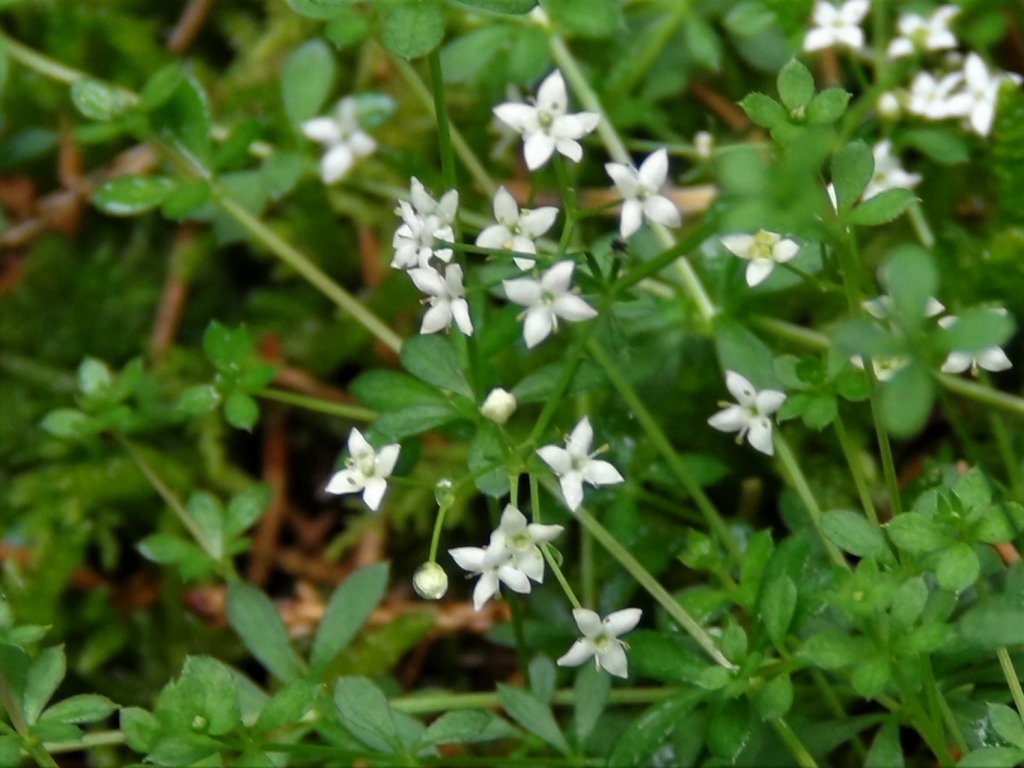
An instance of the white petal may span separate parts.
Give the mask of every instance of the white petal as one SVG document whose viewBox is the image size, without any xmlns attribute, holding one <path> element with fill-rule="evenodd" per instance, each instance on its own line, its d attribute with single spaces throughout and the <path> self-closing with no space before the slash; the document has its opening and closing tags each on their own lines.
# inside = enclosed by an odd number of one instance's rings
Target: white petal
<svg viewBox="0 0 1024 768">
<path fill-rule="evenodd" d="M 583 478 L 593 486 L 600 486 L 618 484 L 624 482 L 624 479 L 617 469 L 609 462 L 601 460 L 591 460 L 583 470 Z"/>
<path fill-rule="evenodd" d="M 599 615 L 592 610 L 580 608 L 573 610 L 573 616 L 578 628 L 584 637 L 588 638 L 596 636 L 602 633 L 603 629 L 603 623 Z"/>
<path fill-rule="evenodd" d="M 773 413 L 781 408 L 787 397 L 784 392 L 766 389 L 758 392 L 755 400 L 757 409 L 760 413 L 765 415 Z"/>
<path fill-rule="evenodd" d="M 463 278 L 462 266 L 456 263 L 446 267 L 444 280 L 447 296 L 454 298 L 460 298 L 464 296 Z"/>
<path fill-rule="evenodd" d="M 930 318 L 939 315 L 945 311 L 945 306 L 934 297 L 929 297 L 926 304 L 924 312 L 926 317 Z"/>
<path fill-rule="evenodd" d="M 721 237 L 721 243 L 725 248 L 738 257 L 744 259 L 751 259 L 750 252 L 754 245 L 754 236 L 747 234 L 734 234 Z"/>
<path fill-rule="evenodd" d="M 598 662 L 606 671 L 615 676 L 622 678 L 626 678 L 628 674 L 627 667 L 627 659 L 625 651 L 620 642 L 612 642 L 604 651 L 597 654 Z"/>
<path fill-rule="evenodd" d="M 680 213 L 674 204 L 666 197 L 659 195 L 648 197 L 643 206 L 644 213 L 648 221 L 660 224 L 669 227 L 678 227 L 681 223 Z"/>
<path fill-rule="evenodd" d="M 531 278 L 518 278 L 510 280 L 503 280 L 502 285 L 507 298 L 514 303 L 530 307 L 537 305 L 540 301 L 543 292 L 543 288 L 538 280 Z"/>
<path fill-rule="evenodd" d="M 650 191 L 657 191 L 666 182 L 668 170 L 668 156 L 665 148 L 661 148 L 647 157 L 638 169 L 638 176 L 641 183 Z"/>
<path fill-rule="evenodd" d="M 531 551 L 516 557 L 516 565 L 521 572 L 530 579 L 538 583 L 543 583 L 544 575 L 544 560 L 540 550 L 535 547 Z"/>
<path fill-rule="evenodd" d="M 774 448 L 772 440 L 772 428 L 771 423 L 767 417 L 760 417 L 753 420 L 750 427 L 747 437 L 750 445 L 760 452 L 770 456 L 774 455 Z"/>
<path fill-rule="evenodd" d="M 448 550 L 449 554 L 460 568 L 469 572 L 477 572 L 481 571 L 487 550 L 479 547 L 461 547 Z"/>
<path fill-rule="evenodd" d="M 606 632 L 613 637 L 618 637 L 634 629 L 639 622 L 642 615 L 641 609 L 633 608 L 627 608 L 609 614 L 603 621 Z"/>
<path fill-rule="evenodd" d="M 551 113 L 558 115 L 564 114 L 567 108 L 567 92 L 564 79 L 560 71 L 555 70 L 543 80 L 537 91 L 536 100 L 539 109 Z"/>
<path fill-rule="evenodd" d="M 377 511 L 379 507 L 387 487 L 387 483 L 383 478 L 377 477 L 372 477 L 367 479 L 362 499 L 372 511 Z"/>
<path fill-rule="evenodd" d="M 581 145 L 575 139 L 557 139 L 555 143 L 555 147 L 559 153 L 577 164 L 582 159 L 583 153 Z"/>
<path fill-rule="evenodd" d="M 725 432 L 737 432 L 747 427 L 749 419 L 747 411 L 742 407 L 737 405 L 733 405 L 726 408 L 710 417 L 707 424 L 720 431 Z"/>
<path fill-rule="evenodd" d="M 531 270 L 536 264 L 535 260 L 527 258 L 518 258 L 514 257 L 513 262 L 518 268 L 524 271 Z"/>
<path fill-rule="evenodd" d="M 537 238 L 547 233 L 553 225 L 558 215 L 558 208 L 551 206 L 546 206 L 535 209 L 523 211 L 519 218 L 519 227 L 523 234 L 531 238 Z"/>
<path fill-rule="evenodd" d="M 840 9 L 840 14 L 847 23 L 855 25 L 860 23 L 866 15 L 870 7 L 869 0 L 848 0 Z"/>
<path fill-rule="evenodd" d="M 887 50 L 887 58 L 898 58 L 914 54 L 914 47 L 910 40 L 905 37 L 899 37 L 892 40 Z"/>
<path fill-rule="evenodd" d="M 409 276 L 420 291 L 429 296 L 438 297 L 445 296 L 447 293 L 445 282 L 439 273 L 432 268 L 415 268 L 408 271 Z"/>
<path fill-rule="evenodd" d="M 592 319 L 597 316 L 597 311 L 595 310 L 581 298 L 572 294 L 566 294 L 555 299 L 552 308 L 554 312 L 557 316 L 573 322 L 580 322 Z"/>
<path fill-rule="evenodd" d="M 492 598 L 498 591 L 499 587 L 498 574 L 492 571 L 488 571 L 480 576 L 474 588 L 473 597 L 474 609 L 479 612 L 485 603 Z"/>
<path fill-rule="evenodd" d="M 501 224 L 507 227 L 513 227 L 519 218 L 519 208 L 513 196 L 503 187 L 499 187 L 494 197 L 493 204 L 493 208 L 496 220 Z"/>
<path fill-rule="evenodd" d="M 624 164 L 610 162 L 605 164 L 606 171 L 616 187 L 622 196 L 627 199 L 635 198 L 638 192 L 639 182 L 636 170 L 629 166 Z"/>
<path fill-rule="evenodd" d="M 536 254 L 536 247 L 534 243 L 530 238 L 523 235 L 515 235 L 512 239 L 510 250 L 514 253 L 532 254 Z"/>
<path fill-rule="evenodd" d="M 515 507 L 510 504 L 504 508 L 500 521 L 500 528 L 508 535 L 513 535 L 527 529 L 527 519 L 523 513 Z"/>
<path fill-rule="evenodd" d="M 962 373 L 969 369 L 974 361 L 970 354 L 959 352 L 951 352 L 940 368 L 943 373 Z"/>
<path fill-rule="evenodd" d="M 775 262 L 767 259 L 757 259 L 749 261 L 745 273 L 745 280 L 749 287 L 755 287 L 769 277 L 775 266 Z"/>
<path fill-rule="evenodd" d="M 542 167 L 550 158 L 554 151 L 556 142 L 554 138 L 542 132 L 534 132 L 527 135 L 524 142 L 524 158 L 528 168 L 532 171 Z"/>
<path fill-rule="evenodd" d="M 400 452 L 400 444 L 388 444 L 381 448 L 376 457 L 374 467 L 376 475 L 383 478 L 391 475 L 397 462 Z"/>
<path fill-rule="evenodd" d="M 410 194 L 413 208 L 422 215 L 426 215 L 434 212 L 437 205 L 435 200 L 427 193 L 423 184 L 416 177 L 412 177 L 410 184 Z"/>
<path fill-rule="evenodd" d="M 462 333 L 467 336 L 471 336 L 474 330 L 469 311 L 469 307 L 467 301 L 462 298 L 454 299 L 450 304 L 450 310 L 457 326 Z"/>
<path fill-rule="evenodd" d="M 591 645 L 585 640 L 581 639 L 574 642 L 567 653 L 560 657 L 556 662 L 557 665 L 563 667 L 574 667 L 579 666 L 585 662 L 594 655 L 594 651 Z"/>
<path fill-rule="evenodd" d="M 811 52 L 832 46 L 834 42 L 832 31 L 828 29 L 814 28 L 807 33 L 803 42 L 803 50 L 806 52 Z"/>
<path fill-rule="evenodd" d="M 632 198 L 624 201 L 621 208 L 620 235 L 625 239 L 630 237 L 639 230 L 642 223 L 643 211 L 643 203 L 638 199 Z"/>
<path fill-rule="evenodd" d="M 540 283 L 543 290 L 555 295 L 564 294 L 570 289 L 573 274 L 575 266 L 574 262 L 566 260 L 557 263 L 547 270 L 541 278 Z"/>
<path fill-rule="evenodd" d="M 999 372 L 1012 368 L 1012 363 L 1000 347 L 996 346 L 984 350 L 979 353 L 977 357 L 978 365 L 985 370 L 992 372 Z"/>
<path fill-rule="evenodd" d="M 528 531 L 534 542 L 539 543 L 548 542 L 553 540 L 559 536 L 564 529 L 562 525 L 548 525 L 532 523 L 527 526 Z"/>
<path fill-rule="evenodd" d="M 528 104 L 511 102 L 498 105 L 494 108 L 493 113 L 499 120 L 515 130 L 521 132 L 534 132 L 538 128 L 536 108 Z"/>
<path fill-rule="evenodd" d="M 977 103 L 971 113 L 970 120 L 971 125 L 978 134 L 983 137 L 987 136 L 991 129 L 994 120 L 995 108 L 995 102 L 987 99 Z"/>
<path fill-rule="evenodd" d="M 420 334 L 431 334 L 439 332 L 450 327 L 452 319 L 453 309 L 452 305 L 449 301 L 443 300 L 437 302 L 426 311 L 421 324 Z"/>
<path fill-rule="evenodd" d="M 350 432 L 347 445 L 350 455 L 354 458 L 373 455 L 375 452 L 372 447 L 358 429 L 352 428 Z"/>
<path fill-rule="evenodd" d="M 737 372 L 731 371 L 726 371 L 725 382 L 727 388 L 740 405 L 747 406 L 755 404 L 757 391 L 750 381 Z"/>
<path fill-rule="evenodd" d="M 553 317 L 550 311 L 544 307 L 533 307 L 527 311 L 524 323 L 524 339 L 528 348 L 532 349 L 546 339 L 550 334 L 553 328 Z"/>
<path fill-rule="evenodd" d="M 773 260 L 779 263 L 784 263 L 796 256 L 800 249 L 800 246 L 792 240 L 788 239 L 782 239 L 774 247 L 772 251 Z"/>
<path fill-rule="evenodd" d="M 331 118 L 325 117 L 319 117 L 307 121 L 302 124 L 301 129 L 302 133 L 308 138 L 316 142 L 324 144 L 332 144 L 342 141 L 342 136 L 341 131 L 337 122 Z"/>
<path fill-rule="evenodd" d="M 560 475 L 564 475 L 572 469 L 572 458 L 569 452 L 565 449 L 561 447 L 553 445 L 548 445 L 540 448 L 536 451 L 539 457 L 555 472 Z"/>
<path fill-rule="evenodd" d="M 455 219 L 458 207 L 459 198 L 459 194 L 457 190 L 449 190 L 443 194 L 437 206 L 436 214 L 440 223 L 450 225 Z M 450 226 L 438 229 L 434 236 L 452 243 L 454 236 L 451 232 Z M 446 231 L 445 235 L 439 234 Z"/>
<path fill-rule="evenodd" d="M 573 140 L 582 138 L 596 129 L 600 121 L 600 114 L 592 112 L 581 112 L 576 114 L 566 115 L 556 118 L 551 128 L 551 134 L 560 140 Z"/>
<path fill-rule="evenodd" d="M 570 510 L 575 512 L 581 504 L 583 499 L 583 484 L 582 475 L 576 471 L 570 471 L 560 477 L 560 485 L 566 505 Z"/>
<path fill-rule="evenodd" d="M 357 131 L 349 137 L 347 143 L 353 155 L 357 157 L 366 157 L 373 153 L 376 149 L 376 142 L 369 136 L 361 131 Z"/>
<path fill-rule="evenodd" d="M 815 25 L 820 26 L 828 26 L 833 24 L 840 14 L 839 10 L 827 0 L 817 0 L 812 13 L 812 18 Z"/>
<path fill-rule="evenodd" d="M 858 27 L 846 27 L 835 30 L 834 34 L 838 42 L 844 44 L 853 49 L 858 50 L 864 47 L 864 32 Z"/>
<path fill-rule="evenodd" d="M 321 174 L 324 184 L 331 184 L 342 178 L 352 166 L 354 159 L 350 148 L 345 144 L 339 144 L 326 152 L 321 161 Z"/>
<path fill-rule="evenodd" d="M 570 455 L 581 457 L 587 456 L 590 452 L 594 434 L 593 429 L 588 417 L 584 416 L 577 424 L 568 437 L 566 447 Z"/>
<path fill-rule="evenodd" d="M 475 244 L 479 247 L 497 250 L 501 250 L 506 249 L 507 244 L 511 242 L 513 236 L 511 231 L 500 223 L 486 227 L 476 238 Z"/>
<path fill-rule="evenodd" d="M 365 479 L 361 473 L 353 469 L 344 469 L 334 474 L 330 479 L 325 489 L 326 493 L 337 494 L 343 494 L 361 491 L 364 487 Z"/>
<path fill-rule="evenodd" d="M 531 592 L 531 586 L 528 578 L 526 574 L 509 564 L 499 566 L 497 571 L 499 579 L 511 589 L 521 594 L 527 594 Z"/>
</svg>

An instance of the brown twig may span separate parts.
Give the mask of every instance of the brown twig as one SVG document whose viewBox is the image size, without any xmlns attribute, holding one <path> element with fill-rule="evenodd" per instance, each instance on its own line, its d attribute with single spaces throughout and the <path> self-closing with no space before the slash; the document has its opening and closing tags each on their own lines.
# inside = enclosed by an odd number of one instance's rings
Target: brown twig
<svg viewBox="0 0 1024 768">
<path fill-rule="evenodd" d="M 178 248 L 195 237 L 195 230 L 192 225 L 186 224 L 178 228 L 175 235 L 175 243 L 171 253 L 167 275 L 156 314 L 150 346 L 150 359 L 153 364 L 160 363 L 174 340 L 180 319 L 188 293 L 188 284 L 180 275 L 175 265 L 178 255 Z"/>
<path fill-rule="evenodd" d="M 213 0 L 190 0 L 168 38 L 167 49 L 174 53 L 182 53 L 189 47 L 201 29 L 207 18 L 213 4 Z"/>
<path fill-rule="evenodd" d="M 287 485 L 287 436 L 285 426 L 285 411 L 270 405 L 264 423 L 263 481 L 271 487 L 271 501 L 260 520 L 254 535 L 247 577 L 250 582 L 259 585 L 265 584 L 276 561 L 280 530 L 284 521 L 287 509 L 286 501 Z"/>
<path fill-rule="evenodd" d="M 750 124 L 745 113 L 732 102 L 707 85 L 696 81 L 690 84 L 689 89 L 690 93 L 701 102 L 733 131 L 740 131 Z"/>
</svg>

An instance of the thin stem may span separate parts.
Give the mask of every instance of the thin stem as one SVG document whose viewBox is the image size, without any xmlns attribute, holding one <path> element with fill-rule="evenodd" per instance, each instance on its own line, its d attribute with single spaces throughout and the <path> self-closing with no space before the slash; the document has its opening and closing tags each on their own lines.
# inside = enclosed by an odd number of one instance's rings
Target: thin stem
<svg viewBox="0 0 1024 768">
<path fill-rule="evenodd" d="M 911 203 L 907 210 L 909 220 L 918 238 L 922 245 L 929 249 L 934 247 L 936 240 L 919 201 L 915 199 Z"/>
<path fill-rule="evenodd" d="M 1019 715 L 1024 723 L 1024 691 L 1021 686 L 1020 680 L 1016 672 L 1011 658 L 1006 648 L 998 648 L 996 652 L 1003 673 L 1011 693 Z"/>
<path fill-rule="evenodd" d="M 454 153 L 451 139 L 449 119 L 445 102 L 442 68 L 438 50 L 434 49 L 428 57 L 433 95 L 434 111 L 438 129 L 439 144 L 444 181 L 446 189 L 457 189 L 457 184 Z"/>
<path fill-rule="evenodd" d="M 361 422 L 370 422 L 376 419 L 379 414 L 375 411 L 359 406 L 334 402 L 308 396 L 272 389 L 261 389 L 254 393 L 258 397 L 300 407 L 313 411 L 332 415 Z"/>
<path fill-rule="evenodd" d="M 860 460 L 857 455 L 857 449 L 854 445 L 847 431 L 841 416 L 837 411 L 833 424 L 840 445 L 845 457 L 866 517 L 875 526 L 879 525 L 878 515 L 865 480 Z"/>
<path fill-rule="evenodd" d="M 801 768 L 817 768 L 816 762 L 787 723 L 781 718 L 773 718 L 768 722 L 780 739 L 789 750 Z"/>
<path fill-rule="evenodd" d="M 545 542 L 540 545 L 541 552 L 574 609 L 579 609 L 583 607 L 561 569 L 553 553 L 553 546 Z M 536 475 L 532 473 L 528 476 L 529 481 L 532 519 L 534 523 L 542 523 L 542 515 L 538 480 Z"/>
<path fill-rule="evenodd" d="M 3 51 L 8 57 L 26 67 L 54 80 L 70 85 L 87 76 L 84 72 L 69 67 L 39 53 L 4 34 L 0 33 Z"/>
<path fill-rule="evenodd" d="M 927 669 L 931 685 L 934 689 L 934 694 L 940 713 L 941 717 L 961 754 L 966 756 L 971 750 L 953 713 L 944 695 L 935 680 L 928 657 L 923 657 Z"/>
<path fill-rule="evenodd" d="M 472 709 L 488 709 L 501 706 L 496 693 L 469 693 L 459 694 L 445 693 L 443 694 L 416 694 L 391 700 L 390 704 L 394 710 L 410 715 L 418 715 Z M 669 687 L 655 687 L 653 688 L 612 688 L 608 694 L 608 704 L 647 704 L 664 700 L 684 689 Z M 575 691 L 571 689 L 555 690 L 550 701 L 557 706 L 573 706 L 576 702 Z"/>
<path fill-rule="evenodd" d="M 666 460 L 672 472 L 704 516 L 706 522 L 728 552 L 731 559 L 737 563 L 742 559 L 742 554 L 736 539 L 715 507 L 699 485 L 692 477 L 676 451 L 650 412 L 616 366 L 598 344 L 592 341 L 587 346 L 592 357 L 604 370 L 610 381 L 630 408 L 650 440 Z"/>
<path fill-rule="evenodd" d="M 835 564 L 848 570 L 849 566 L 841 552 L 825 535 L 821 527 L 821 519 L 822 513 L 805 476 L 788 443 L 777 428 L 773 433 L 775 448 L 779 459 L 794 488 L 807 510 L 812 523 L 828 554 Z"/>
<path fill-rule="evenodd" d="M 596 606 L 596 583 L 595 578 L 593 537 L 589 530 L 583 529 L 580 533 L 580 562 L 582 589 L 582 600 L 584 607 L 592 609 Z"/>
<path fill-rule="evenodd" d="M 29 737 L 29 730 L 20 706 L 16 700 L 4 674 L 0 671 L 0 702 L 7 713 L 12 725 L 17 733 L 24 738 Z"/>
</svg>

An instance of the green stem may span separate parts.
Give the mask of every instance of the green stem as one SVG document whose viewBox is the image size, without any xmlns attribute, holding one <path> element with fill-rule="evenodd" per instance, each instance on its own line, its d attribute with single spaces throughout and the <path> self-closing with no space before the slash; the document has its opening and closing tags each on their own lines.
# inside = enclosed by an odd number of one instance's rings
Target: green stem
<svg viewBox="0 0 1024 768">
<path fill-rule="evenodd" d="M 23 738 L 29 738 L 29 730 L 20 706 L 16 700 L 4 674 L 0 671 L 0 702 L 7 713 L 12 725 L 17 733 Z"/>
<path fill-rule="evenodd" d="M 781 718 L 772 718 L 769 723 L 773 729 L 796 760 L 798 765 L 802 768 L 817 768 L 816 762 L 787 723 Z"/>
<path fill-rule="evenodd" d="M 125 743 L 125 735 L 120 731 L 103 731 L 86 734 L 79 740 L 68 742 L 62 742 L 52 743 L 44 742 L 43 746 L 49 754 L 58 754 L 89 750 L 98 747 L 117 746 Z"/>
<path fill-rule="evenodd" d="M 60 63 L 35 51 L 4 34 L 0 33 L 0 40 L 2 40 L 2 53 L 26 67 L 54 80 L 70 85 L 85 77 L 85 73 Z M 128 96 L 137 98 L 133 93 Z"/>
<path fill-rule="evenodd" d="M 776 452 L 785 472 L 789 476 L 790 482 L 805 506 L 812 523 L 829 556 L 836 565 L 848 570 L 849 566 L 841 552 L 825 535 L 821 527 L 821 519 L 822 513 L 804 474 L 789 445 L 779 429 L 774 429 L 773 434 Z"/>
<path fill-rule="evenodd" d="M 583 607 L 561 569 L 561 568 L 553 553 L 553 546 L 545 541 L 540 546 L 541 551 L 551 570 L 573 607 L 578 610 Z M 536 474 L 530 473 L 528 477 L 530 489 L 532 519 L 534 523 L 541 523 L 543 519 L 542 515 L 538 480 Z"/>
<path fill-rule="evenodd" d="M 845 457 L 857 490 L 865 515 L 873 525 L 878 526 L 879 522 L 877 512 L 872 500 L 863 472 L 862 466 L 857 454 L 857 448 L 853 443 L 847 431 L 841 416 L 838 410 L 832 424 Z"/>
<path fill-rule="evenodd" d="M 558 406 L 576 371 L 583 353 L 597 324 L 592 321 L 579 331 L 574 345 L 564 363 L 562 370 L 553 390 L 547 399 L 543 408 L 530 434 L 528 442 L 535 443 L 541 436 L 547 428 L 556 411 Z"/>
<path fill-rule="evenodd" d="M 719 513 L 698 483 L 692 477 L 676 451 L 652 415 L 617 367 L 596 342 L 591 341 L 587 346 L 591 356 L 604 370 L 609 379 L 633 413 L 655 447 L 663 456 L 672 472 L 704 516 L 706 522 L 728 552 L 731 559 L 738 564 L 742 558 L 742 553 L 734 536 Z"/>
<path fill-rule="evenodd" d="M 439 53 L 436 48 L 428 57 L 431 79 L 434 111 L 438 129 L 439 144 L 444 183 L 447 190 L 457 189 L 455 161 L 451 137 L 449 117 L 446 109 L 442 68 Z"/>
<path fill-rule="evenodd" d="M 254 393 L 257 397 L 296 406 L 313 411 L 332 415 L 361 422 L 371 422 L 377 418 L 379 414 L 375 411 L 359 406 L 334 402 L 308 396 L 272 389 L 261 389 Z"/>
<path fill-rule="evenodd" d="M 930 249 L 935 246 L 936 240 L 934 235 L 921 206 L 918 200 L 914 199 L 911 203 L 907 210 L 909 220 L 919 240 L 926 248 Z"/>
<path fill-rule="evenodd" d="M 592 609 L 596 606 L 596 597 L 597 593 L 595 578 L 593 536 L 586 528 L 580 532 L 580 561 L 582 589 L 582 600 L 584 607 Z"/>
<path fill-rule="evenodd" d="M 1007 649 L 1001 647 L 996 651 L 999 662 L 1019 715 L 1024 723 L 1024 690 L 1022 690 L 1021 683 Z"/>
</svg>

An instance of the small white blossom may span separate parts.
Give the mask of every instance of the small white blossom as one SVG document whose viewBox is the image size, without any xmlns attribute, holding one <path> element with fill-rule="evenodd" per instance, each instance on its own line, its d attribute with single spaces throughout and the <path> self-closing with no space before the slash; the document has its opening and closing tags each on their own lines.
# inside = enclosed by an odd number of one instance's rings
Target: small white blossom
<svg viewBox="0 0 1024 768">
<path fill-rule="evenodd" d="M 526 574 L 514 566 L 508 549 L 505 545 L 503 537 L 492 537 L 492 541 L 486 548 L 466 547 L 451 549 L 449 553 L 459 567 L 474 575 L 479 575 L 473 594 L 474 609 L 479 611 L 485 603 L 498 593 L 501 582 L 519 594 L 528 594 L 531 590 L 530 581 Z"/>
<path fill-rule="evenodd" d="M 898 356 L 880 357 L 871 357 L 873 373 L 878 382 L 887 382 L 909 363 L 909 359 L 904 356 Z M 858 368 L 864 370 L 864 362 L 862 357 L 858 355 L 853 355 L 850 359 L 853 364 Z"/>
<path fill-rule="evenodd" d="M 620 233 L 623 238 L 631 237 L 640 227 L 643 220 L 669 227 L 678 227 L 681 222 L 679 211 L 670 199 L 658 193 L 666 182 L 668 171 L 668 152 L 663 148 L 648 156 L 638 169 L 630 165 L 609 162 L 605 167 L 623 200 L 621 211 Z"/>
<path fill-rule="evenodd" d="M 501 542 L 507 551 L 512 567 L 521 572 L 537 583 L 542 583 L 544 575 L 544 557 L 538 545 L 554 540 L 563 530 L 563 526 L 529 523 L 523 513 L 512 505 L 507 505 L 502 514 L 499 526 L 492 535 L 492 546 L 497 542 Z"/>
<path fill-rule="evenodd" d="M 1011 368 L 1012 364 L 1005 352 L 997 344 L 974 353 L 969 353 L 956 351 L 950 352 L 941 367 L 941 371 L 945 373 L 963 373 L 970 370 L 973 375 L 977 375 L 979 368 L 990 372 L 1001 372 Z M 938 324 L 947 330 L 957 322 L 955 315 L 938 319 Z M 1007 310 L 998 307 L 995 311 L 1005 315 Z"/>
<path fill-rule="evenodd" d="M 876 110 L 880 118 L 887 120 L 894 121 L 900 118 L 902 110 L 900 101 L 896 94 L 891 91 L 886 91 L 879 96 L 876 103 Z"/>
<path fill-rule="evenodd" d="M 536 255 L 535 240 L 548 232 L 556 220 L 558 209 L 551 206 L 520 210 L 514 198 L 504 187 L 499 187 L 494 197 L 493 205 L 494 215 L 497 223 L 486 228 L 477 236 L 476 245 L 483 248 L 508 251 L 518 254 Z M 532 268 L 536 262 L 533 258 L 513 257 L 514 262 L 520 269 L 527 270 Z"/>
<path fill-rule="evenodd" d="M 958 72 L 948 74 L 939 79 L 927 72 L 919 72 L 912 81 L 907 103 L 907 110 L 912 114 L 931 120 L 943 120 L 952 116 L 950 109 L 950 101 L 954 92 L 963 83 L 963 75 Z"/>
<path fill-rule="evenodd" d="M 480 408 L 481 415 L 499 425 L 504 425 L 515 411 L 517 407 L 516 399 L 513 394 L 501 388 L 495 388 L 488 395 Z"/>
<path fill-rule="evenodd" d="M 497 118 L 520 133 L 524 140 L 524 156 L 528 169 L 535 170 L 546 164 L 555 151 L 578 163 L 582 157 L 582 147 L 577 140 L 595 130 L 600 120 L 600 114 L 592 112 L 568 113 L 568 97 L 564 80 L 560 72 L 555 70 L 539 86 L 534 104 L 510 102 L 501 104 L 493 109 Z"/>
<path fill-rule="evenodd" d="M 864 310 L 877 319 L 882 320 L 889 320 L 893 311 L 894 303 L 891 296 L 884 294 L 872 299 L 863 301 L 862 306 Z M 924 317 L 932 318 L 942 314 L 945 310 L 945 306 L 935 297 L 929 297 L 926 302 L 924 310 Z"/>
<path fill-rule="evenodd" d="M 845 46 L 856 50 L 864 47 L 864 34 L 860 26 L 869 9 L 869 0 L 848 0 L 838 8 L 826 0 L 817 0 L 814 7 L 813 16 L 814 27 L 807 32 L 803 44 L 803 50 L 809 52 L 836 46 Z"/>
<path fill-rule="evenodd" d="M 1004 80 L 1013 78 L 1004 74 L 991 72 L 978 54 L 972 52 L 966 57 L 963 67 L 963 89 L 952 97 L 948 104 L 948 111 L 950 115 L 964 118 L 966 125 L 980 136 L 985 137 L 990 133 L 994 120 L 999 90 Z"/>
<path fill-rule="evenodd" d="M 362 492 L 364 501 L 371 510 L 377 511 L 387 487 L 386 479 L 390 476 L 398 459 L 400 448 L 398 444 L 385 445 L 379 451 L 375 451 L 358 429 L 352 428 L 348 440 L 349 457 L 346 461 L 346 467 L 333 475 L 326 487 L 327 492 L 333 494 L 344 494 Z"/>
<path fill-rule="evenodd" d="M 627 659 L 625 651 L 627 645 L 618 638 L 636 627 L 643 613 L 640 609 L 630 608 L 611 613 L 602 620 L 598 614 L 593 611 L 585 609 L 575 609 L 572 614 L 583 637 L 572 645 L 568 652 L 557 660 L 557 666 L 572 667 L 579 666 L 593 656 L 597 667 L 603 668 L 612 675 L 623 678 L 627 677 Z"/>
<path fill-rule="evenodd" d="M 425 301 L 431 305 L 424 316 L 421 327 L 421 334 L 431 334 L 450 327 L 453 320 L 461 332 L 467 336 L 472 336 L 473 328 L 463 285 L 463 275 L 461 265 L 451 264 L 445 267 L 444 278 L 433 267 L 409 269 L 409 275 L 418 289 L 429 296 Z"/>
<path fill-rule="evenodd" d="M 618 484 L 624 482 L 624 478 L 613 465 L 606 461 L 594 459 L 600 450 L 592 452 L 593 430 L 588 418 L 584 416 L 566 439 L 565 448 L 553 445 L 544 446 L 537 450 L 537 454 L 558 475 L 564 499 L 570 510 L 577 511 L 583 499 L 583 483 L 586 482 L 595 487 Z"/>
<path fill-rule="evenodd" d="M 738 432 L 737 443 L 746 436 L 751 446 L 770 457 L 774 452 L 772 437 L 772 423 L 769 416 L 781 408 L 786 398 L 784 392 L 772 390 L 762 390 L 758 392 L 748 380 L 736 372 L 726 371 L 726 385 L 731 394 L 736 398 L 738 404 L 720 403 L 724 409 L 708 419 L 708 424 L 714 428 L 724 432 Z"/>
<path fill-rule="evenodd" d="M 866 200 L 882 192 L 896 188 L 903 188 L 910 189 L 920 183 L 922 177 L 918 174 L 910 173 L 904 170 L 900 163 L 899 158 L 892 154 L 892 146 L 889 140 L 879 141 L 873 148 L 874 164 L 874 172 L 861 198 Z"/>
<path fill-rule="evenodd" d="M 430 196 L 418 179 L 413 178 L 411 184 L 411 204 L 404 201 L 399 203 L 399 212 L 403 221 L 394 234 L 393 245 L 395 252 L 391 267 L 398 269 L 427 268 L 431 258 L 435 257 L 446 263 L 451 260 L 453 252 L 451 248 L 435 248 L 435 240 L 451 243 L 455 241 L 452 227 L 458 208 L 458 192 L 454 190 L 447 191 L 438 202 Z"/>
<path fill-rule="evenodd" d="M 959 12 L 960 8 L 950 5 L 938 7 L 928 18 L 915 14 L 901 14 L 897 23 L 900 35 L 892 40 L 887 50 L 887 57 L 896 58 L 911 55 L 917 51 L 933 51 L 955 49 L 958 41 L 950 28 L 950 22 Z"/>
<path fill-rule="evenodd" d="M 435 562 L 426 562 L 418 568 L 413 577 L 413 585 L 415 590 L 420 597 L 430 600 L 439 600 L 446 594 L 448 586 L 448 578 L 443 568 Z"/>
<path fill-rule="evenodd" d="M 545 339 L 553 331 L 557 331 L 558 318 L 574 322 L 585 321 L 596 317 L 597 312 L 570 289 L 575 264 L 571 261 L 563 261 L 555 264 L 538 279 L 530 277 L 503 281 L 504 290 L 509 300 L 525 307 L 524 337 L 527 347 L 532 349 Z"/>
<path fill-rule="evenodd" d="M 796 256 L 801 248 L 792 240 L 783 238 L 779 234 L 762 230 L 752 235 L 741 234 L 727 235 L 721 238 L 722 245 L 736 256 L 749 262 L 745 275 L 748 286 L 753 287 L 764 281 L 772 272 L 775 264 L 787 262 Z"/>
<path fill-rule="evenodd" d="M 321 161 L 321 176 L 325 184 L 331 184 L 345 176 L 357 158 L 368 156 L 376 150 L 376 142 L 361 130 L 357 120 L 355 99 L 347 97 L 338 102 L 334 117 L 318 117 L 304 122 L 301 127 L 302 133 L 308 138 L 322 145 L 326 150 Z"/>
<path fill-rule="evenodd" d="M 694 135 L 693 142 L 695 150 L 698 157 L 704 160 L 708 160 L 712 157 L 714 149 L 714 137 L 709 131 L 699 131 Z"/>
</svg>

